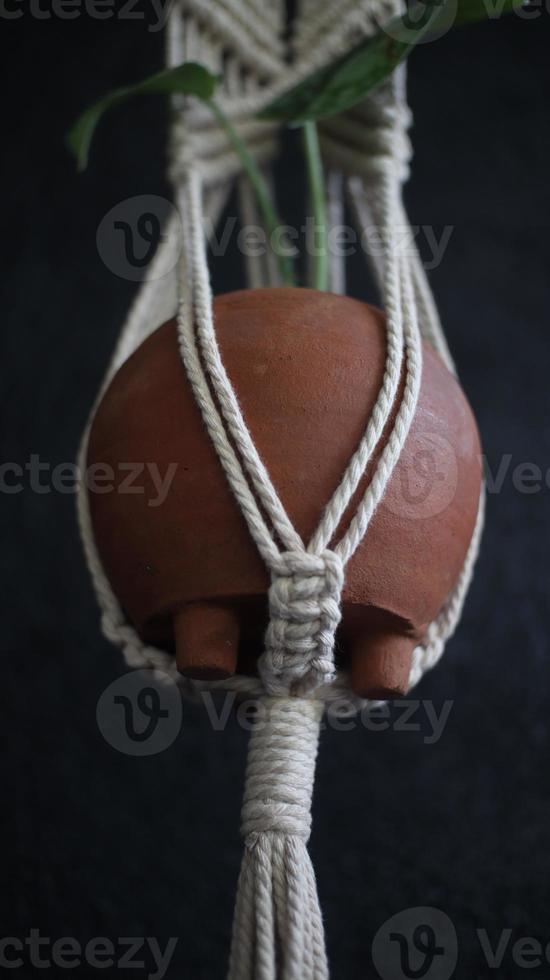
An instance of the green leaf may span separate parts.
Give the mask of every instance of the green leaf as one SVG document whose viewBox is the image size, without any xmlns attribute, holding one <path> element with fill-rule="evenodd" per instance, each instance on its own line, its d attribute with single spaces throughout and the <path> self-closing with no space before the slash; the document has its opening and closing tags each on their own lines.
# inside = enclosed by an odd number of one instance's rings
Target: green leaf
<svg viewBox="0 0 550 980">
<path fill-rule="evenodd" d="M 217 78 L 202 65 L 192 62 L 187 62 L 175 68 L 162 71 L 135 85 L 116 90 L 99 101 L 82 114 L 68 134 L 68 143 L 77 160 L 79 170 L 84 170 L 87 165 L 90 145 L 98 123 L 106 111 L 123 103 L 136 95 L 157 94 L 172 94 L 177 93 L 193 96 L 208 102 L 213 96 L 217 83 Z"/>
<path fill-rule="evenodd" d="M 296 86 L 273 101 L 259 114 L 259 118 L 277 120 L 296 125 L 334 115 L 352 107 L 389 76 L 421 40 L 447 30 L 452 26 L 495 17 L 521 7 L 524 0 L 426 0 L 426 2 L 414 4 L 404 15 L 394 18 L 373 36 L 366 39 L 348 53 L 327 67 L 317 70 Z"/>
<path fill-rule="evenodd" d="M 269 189 L 259 167 L 228 118 L 212 98 L 219 80 L 203 66 L 193 62 L 187 62 L 175 68 L 162 71 L 137 84 L 114 91 L 89 108 L 77 121 L 68 134 L 67 141 L 78 162 L 78 170 L 84 170 L 87 164 L 90 145 L 98 123 L 106 111 L 125 102 L 134 96 L 148 94 L 182 94 L 196 97 L 205 103 L 223 128 L 240 159 L 254 189 L 268 230 L 271 234 L 281 224 L 272 201 Z M 292 264 L 287 256 L 276 252 L 283 281 L 290 285 L 294 284 Z"/>
<path fill-rule="evenodd" d="M 316 122 L 309 121 L 303 125 L 303 136 L 304 150 L 310 193 L 311 208 L 315 224 L 321 235 L 321 247 L 315 251 L 311 265 L 311 286 L 315 289 L 326 292 L 329 288 L 328 250 L 328 233 L 326 192 L 323 165 L 319 144 Z"/>
</svg>

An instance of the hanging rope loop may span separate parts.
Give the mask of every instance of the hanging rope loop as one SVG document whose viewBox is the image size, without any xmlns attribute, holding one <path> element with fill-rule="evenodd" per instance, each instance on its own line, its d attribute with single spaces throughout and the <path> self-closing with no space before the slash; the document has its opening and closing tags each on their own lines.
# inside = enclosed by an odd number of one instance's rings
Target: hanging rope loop
<svg viewBox="0 0 550 980">
<path fill-rule="evenodd" d="M 335 633 L 341 618 L 340 602 L 344 579 L 344 568 L 341 558 L 333 551 L 326 549 L 320 554 L 311 554 L 305 551 L 283 551 L 271 564 L 272 577 L 268 595 L 270 617 L 265 639 L 265 650 L 260 663 L 260 673 L 268 691 L 274 694 L 283 694 L 292 690 L 302 693 L 332 680 L 334 675 L 334 652 Z"/>
</svg>

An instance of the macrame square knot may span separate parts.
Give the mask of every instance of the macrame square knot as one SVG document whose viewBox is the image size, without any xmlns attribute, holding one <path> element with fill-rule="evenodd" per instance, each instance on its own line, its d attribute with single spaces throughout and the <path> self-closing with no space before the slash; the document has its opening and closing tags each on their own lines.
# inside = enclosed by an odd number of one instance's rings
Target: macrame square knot
<svg viewBox="0 0 550 980">
<path fill-rule="evenodd" d="M 270 618 L 265 639 L 265 651 L 260 662 L 260 673 L 268 691 L 275 694 L 294 693 L 302 694 L 334 679 L 334 647 L 335 633 L 341 618 L 340 602 L 344 579 L 343 563 L 336 553 L 328 549 L 319 554 L 297 551 L 282 552 L 271 566 L 272 577 L 268 594 Z"/>
</svg>

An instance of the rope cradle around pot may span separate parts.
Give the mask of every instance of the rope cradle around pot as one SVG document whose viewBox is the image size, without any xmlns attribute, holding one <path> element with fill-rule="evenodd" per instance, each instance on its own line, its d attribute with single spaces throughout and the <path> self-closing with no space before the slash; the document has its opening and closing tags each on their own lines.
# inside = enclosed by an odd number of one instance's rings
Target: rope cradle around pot
<svg viewBox="0 0 550 980">
<path fill-rule="evenodd" d="M 427 338 L 450 368 L 452 363 L 418 254 L 399 249 L 395 230 L 409 227 L 400 195 L 410 156 L 403 72 L 399 72 L 359 107 L 320 124 L 320 139 L 328 175 L 330 224 L 341 221 L 344 184 L 361 229 L 376 225 L 385 248 L 370 258 L 384 301 L 387 322 L 386 367 L 380 392 L 363 436 L 309 543 L 303 541 L 293 527 L 252 439 L 220 354 L 214 325 L 204 226 L 218 219 L 234 180 L 238 182 L 243 221 L 258 223 L 255 203 L 236 156 L 204 107 L 178 104 L 172 142 L 172 173 L 182 230 L 181 238 L 172 222 L 123 330 L 100 395 L 116 371 L 152 330 L 177 311 L 180 353 L 206 427 L 250 533 L 270 573 L 269 620 L 257 678 L 238 676 L 212 684 L 180 680 L 185 690 L 236 690 L 259 697 L 258 718 L 250 739 L 241 827 L 245 845 L 235 911 L 229 973 L 230 980 L 323 980 L 328 974 L 322 923 L 314 874 L 306 847 L 311 826 L 311 801 L 320 724 L 327 702 L 345 697 L 357 710 L 366 704 L 349 691 L 346 675 L 335 670 L 334 647 L 345 568 L 365 534 L 399 458 L 415 412 L 422 371 L 421 337 Z M 283 15 L 280 4 L 236 0 L 180 0 L 170 11 L 168 64 L 195 59 L 224 76 L 221 103 L 261 164 L 267 167 L 277 150 L 275 125 L 254 120 L 256 112 L 289 84 L 350 47 L 399 9 L 398 2 L 303 2 L 294 24 L 292 69 L 282 40 Z M 102 626 L 107 637 L 121 647 L 130 665 L 158 668 L 176 676 L 172 656 L 144 644 L 126 619 L 104 573 L 94 543 L 85 485 L 79 496 L 79 516 L 86 554 L 102 612 Z M 459 619 L 477 553 L 483 518 L 482 501 L 475 530 L 458 584 L 414 653 L 410 687 L 437 662 Z M 342 537 L 334 538 L 393 410 L 403 375 L 404 384 L 395 420 L 371 480 Z M 251 285 L 277 284 L 277 271 L 270 258 L 248 258 L 248 277 Z M 332 257 L 330 273 L 332 290 L 345 291 L 343 261 Z M 89 427 L 83 439 L 80 462 L 85 467 Z"/>
</svg>

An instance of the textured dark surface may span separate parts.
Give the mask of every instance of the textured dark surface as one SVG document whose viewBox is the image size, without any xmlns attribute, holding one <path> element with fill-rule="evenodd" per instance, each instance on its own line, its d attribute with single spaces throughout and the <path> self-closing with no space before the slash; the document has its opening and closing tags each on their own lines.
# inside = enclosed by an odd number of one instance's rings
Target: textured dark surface
<svg viewBox="0 0 550 980">
<path fill-rule="evenodd" d="M 409 71 L 416 157 L 407 199 L 413 224 L 454 227 L 447 252 L 431 278 L 466 391 L 475 409 L 492 473 L 506 471 L 500 492 L 491 492 L 482 557 L 460 630 L 439 667 L 412 696 L 454 705 L 441 740 L 425 745 L 426 713 L 421 732 L 326 732 L 321 745 L 311 845 L 325 917 L 334 980 L 376 977 L 371 957 L 372 937 L 386 918 L 407 907 L 433 905 L 451 916 L 459 938 L 458 978 L 519 978 L 525 971 L 511 957 L 511 944 L 525 935 L 550 942 L 549 895 L 548 553 L 550 460 L 548 405 L 548 141 L 547 114 L 549 22 L 547 15 L 460 31 L 416 52 Z M 96 725 L 96 702 L 107 685 L 125 672 L 119 656 L 99 635 L 97 612 L 80 551 L 71 494 L 33 492 L 26 478 L 23 492 L 2 495 L 2 727 L 4 731 L 2 874 L 5 904 L 0 933 L 25 938 L 33 927 L 49 938 L 147 936 L 180 938 L 167 977 L 212 980 L 224 977 L 234 890 L 240 858 L 238 823 L 247 735 L 232 722 L 224 733 L 214 732 L 202 710 L 185 704 L 182 734 L 168 750 L 148 758 L 130 758 L 107 745 Z M 62 137 L 79 108 L 104 91 L 160 66 L 163 40 L 139 21 L 39 21 L 28 13 L 5 24 L 4 137 L 2 403 L 5 460 L 26 464 L 33 453 L 52 466 L 73 459 L 85 418 L 135 286 L 108 271 L 96 251 L 95 233 L 103 214 L 124 198 L 143 193 L 164 193 L 164 116 L 160 102 L 144 100 L 104 122 L 87 175 L 77 178 Z M 495 946 L 502 930 L 512 929 L 512 939 L 499 970 L 488 969 L 475 931 L 484 928 Z M 215 288 L 226 291 L 242 281 L 234 253 L 214 263 Z M 284 206 L 289 217 L 302 202 L 290 146 L 281 167 L 287 174 Z M 542 487 L 523 494 L 513 473 L 522 462 L 542 468 Z M 366 298 L 358 259 L 353 264 L 352 293 Z M 76 977 L 117 974 L 84 966 L 74 970 Z M 550 966 L 546 961 L 529 975 L 546 977 Z M 35 976 L 28 964 L 13 974 Z M 147 976 L 137 968 L 122 975 Z"/>
</svg>

